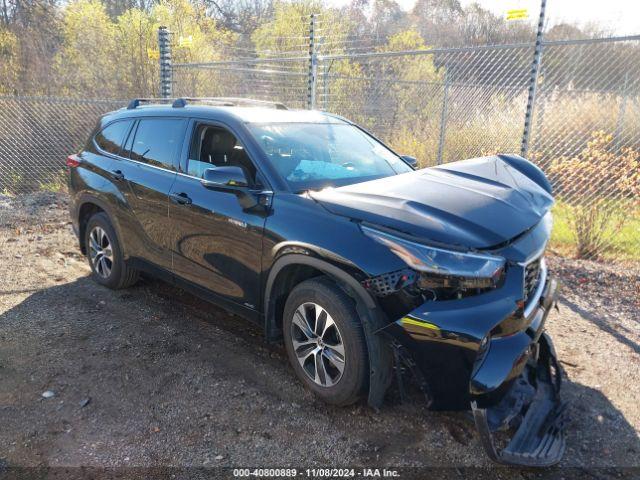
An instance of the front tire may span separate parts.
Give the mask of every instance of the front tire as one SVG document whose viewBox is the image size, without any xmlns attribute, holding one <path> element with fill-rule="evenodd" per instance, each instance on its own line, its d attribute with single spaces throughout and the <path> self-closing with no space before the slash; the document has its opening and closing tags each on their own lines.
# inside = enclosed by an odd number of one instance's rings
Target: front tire
<svg viewBox="0 0 640 480">
<path fill-rule="evenodd" d="M 139 271 L 128 266 L 124 260 L 121 247 L 115 231 L 108 217 L 103 211 L 90 217 L 85 230 L 85 245 L 87 256 L 92 272 L 93 279 L 100 284 L 112 289 L 119 289 L 128 287 L 134 284 L 139 278 Z"/>
<path fill-rule="evenodd" d="M 327 403 L 338 405 L 348 405 L 357 401 L 362 395 L 368 383 L 369 364 L 365 338 L 360 319 L 352 299 L 341 289 L 327 277 L 319 277 L 305 281 L 293 289 L 286 302 L 284 311 L 283 328 L 286 349 L 291 363 L 297 376 L 314 394 Z"/>
</svg>

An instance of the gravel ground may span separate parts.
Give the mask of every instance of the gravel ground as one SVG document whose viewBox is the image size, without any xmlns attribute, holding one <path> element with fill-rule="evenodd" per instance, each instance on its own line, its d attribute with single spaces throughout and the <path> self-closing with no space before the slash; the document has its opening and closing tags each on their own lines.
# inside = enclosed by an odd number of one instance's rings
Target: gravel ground
<svg viewBox="0 0 640 480">
<path fill-rule="evenodd" d="M 311 466 L 400 466 L 457 467 L 454 475 L 463 476 L 466 468 L 481 468 L 472 475 L 490 478 L 629 478 L 640 473 L 640 408 L 640 332 L 639 303 L 640 271 L 636 265 L 616 266 L 550 257 L 549 266 L 564 282 L 560 312 L 552 312 L 548 325 L 568 377 L 562 394 L 571 404 L 568 450 L 560 467 L 539 471 L 496 467 L 486 458 L 467 414 L 428 412 L 416 397 L 403 405 L 391 399 L 378 413 L 364 405 L 336 409 L 319 402 L 295 380 L 282 347 L 267 345 L 255 327 L 170 285 L 147 279 L 127 291 L 110 291 L 91 282 L 85 259 L 80 254 L 68 220 L 64 195 L 40 194 L 15 198 L 0 197 L 0 478 L 5 467 L 54 466 L 120 467 Z"/>
</svg>

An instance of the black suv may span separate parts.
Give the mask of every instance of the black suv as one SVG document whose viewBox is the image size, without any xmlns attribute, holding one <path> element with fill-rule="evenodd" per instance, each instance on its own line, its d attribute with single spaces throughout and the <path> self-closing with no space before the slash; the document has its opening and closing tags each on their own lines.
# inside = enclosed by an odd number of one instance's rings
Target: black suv
<svg viewBox="0 0 640 480">
<path fill-rule="evenodd" d="M 67 159 L 73 225 L 97 282 L 113 289 L 135 284 L 140 271 L 158 275 L 261 325 L 269 341 L 283 341 L 298 379 L 324 401 L 345 406 L 366 395 L 371 406 L 380 406 L 387 388 L 395 381 L 402 395 L 409 380 L 420 387 L 432 409 L 471 409 L 483 445 L 492 459 L 510 464 L 549 465 L 559 461 L 564 451 L 564 404 L 558 399 L 561 375 L 551 341 L 544 332 L 545 320 L 557 297 L 558 282 L 548 275 L 543 256 L 551 231 L 551 186 L 541 170 L 520 156 L 502 155 L 466 160 L 416 171 L 414 158 L 398 155 L 366 131 L 342 117 L 316 111 L 288 110 L 281 104 L 240 99 L 178 99 L 171 103 L 134 99 L 127 108 L 103 116 L 83 151 Z M 495 431 L 511 431 L 510 441 L 499 449 Z"/>
</svg>

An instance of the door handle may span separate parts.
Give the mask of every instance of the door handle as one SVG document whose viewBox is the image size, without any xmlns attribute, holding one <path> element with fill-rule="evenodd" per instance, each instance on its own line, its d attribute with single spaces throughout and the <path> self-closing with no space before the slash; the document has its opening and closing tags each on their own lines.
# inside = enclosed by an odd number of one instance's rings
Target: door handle
<svg viewBox="0 0 640 480">
<path fill-rule="evenodd" d="M 192 203 L 192 200 L 186 193 L 183 192 L 175 194 L 170 194 L 169 196 L 172 202 L 182 205 L 188 205 Z"/>
<path fill-rule="evenodd" d="M 117 180 L 123 180 L 125 179 L 125 175 L 123 174 L 121 170 L 112 170 L 110 173 L 113 178 Z"/>
</svg>

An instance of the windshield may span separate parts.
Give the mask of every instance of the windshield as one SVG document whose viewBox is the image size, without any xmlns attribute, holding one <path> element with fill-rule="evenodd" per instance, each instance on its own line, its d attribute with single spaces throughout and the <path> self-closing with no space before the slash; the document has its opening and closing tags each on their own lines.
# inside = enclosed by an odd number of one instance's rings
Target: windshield
<svg viewBox="0 0 640 480">
<path fill-rule="evenodd" d="M 354 126 L 347 124 L 323 123 L 279 123 L 277 124 L 249 124 L 248 126 L 278 171 L 294 191 L 317 190 L 327 187 L 351 184 L 411 171 L 410 167 L 400 158 L 373 138 Z"/>
</svg>

